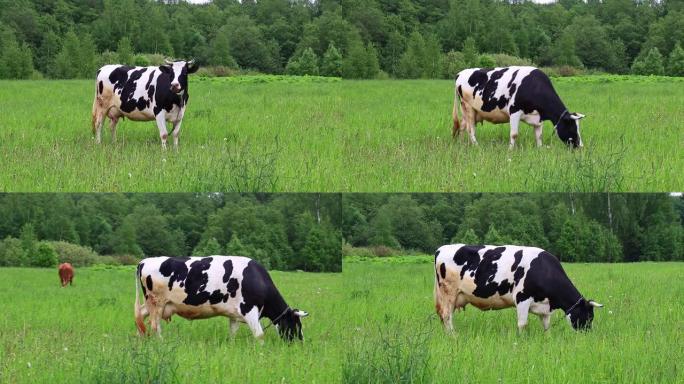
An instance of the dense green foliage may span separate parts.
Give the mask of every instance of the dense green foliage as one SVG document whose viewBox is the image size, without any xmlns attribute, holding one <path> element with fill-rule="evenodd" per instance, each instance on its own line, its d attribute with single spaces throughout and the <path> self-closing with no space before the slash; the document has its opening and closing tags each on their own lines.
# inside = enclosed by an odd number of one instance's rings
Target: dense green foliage
<svg viewBox="0 0 684 384">
<path fill-rule="evenodd" d="M 307 76 L 260 75 L 231 77 L 196 77 L 189 82 L 190 99 L 183 123 L 179 151 L 160 151 L 159 132 L 154 122 L 119 121 L 116 143 L 112 143 L 106 128 L 101 145 L 95 145 L 89 124 L 95 81 L 0 81 L 0 121 L 0 191 L 88 191 L 173 192 L 236 191 L 282 192 L 327 191 L 417 192 L 428 191 L 513 192 L 578 191 L 678 191 L 684 184 L 684 158 L 681 154 L 684 88 L 684 78 L 614 75 L 553 78 L 552 83 L 570 110 L 586 114 L 581 127 L 584 149 L 570 152 L 554 134 L 553 124 L 545 122 L 543 148 L 535 148 L 533 129 L 523 123 L 514 151 L 508 151 L 509 126 L 485 123 L 476 127 L 479 146 L 469 145 L 464 134 L 455 141 L 451 136 L 454 89 L 452 80 L 388 80 L 356 81 Z"/>
<path fill-rule="evenodd" d="M 526 1 L 418 0 L 390 1 L 386 0 L 258 1 L 216 0 L 208 4 L 194 5 L 182 1 L 159 2 L 147 0 L 98 1 L 56 0 L 5 0 L 0 3 L 0 62 L 10 64 L 1 67 L 0 78 L 29 78 L 35 69 L 44 75 L 60 78 L 92 77 L 97 67 L 114 59 L 121 63 L 132 62 L 134 52 L 198 59 L 201 64 L 255 70 L 268 73 L 299 73 L 292 67 L 309 48 L 305 60 L 316 59 L 319 69 L 329 46 L 334 43 L 347 66 L 342 75 L 353 78 L 373 78 L 384 72 L 394 77 L 429 78 L 453 77 L 456 70 L 468 66 L 491 63 L 486 55 L 481 61 L 477 53 L 506 54 L 529 59 L 541 66 L 570 65 L 621 73 L 639 63 L 655 48 L 664 57 L 669 57 L 678 43 L 684 43 L 684 7 L 676 0 L 654 1 L 613 0 L 597 1 L 563 0 L 550 5 Z M 462 51 L 467 60 L 454 62 L 454 53 Z M 676 75 L 682 73 L 666 65 L 665 73 Z M 637 65 L 635 71 L 643 73 L 643 66 Z"/>
<path fill-rule="evenodd" d="M 680 336 L 681 326 L 675 325 L 684 314 L 684 307 L 673 302 L 684 287 L 684 282 L 680 277 L 684 272 L 684 263 L 584 264 L 563 264 L 565 271 L 582 294 L 603 304 L 604 308 L 596 309 L 592 331 L 579 333 L 572 329 L 560 309 L 553 313 L 550 330 L 544 333 L 539 317 L 530 314 L 525 332 L 517 334 L 515 309 L 481 311 L 471 305 L 453 315 L 454 334 L 446 334 L 436 314 L 433 297 L 434 281 L 433 257 L 425 257 L 426 264 L 409 264 L 386 262 L 345 263 L 343 275 L 351 288 L 345 300 L 348 306 L 354 305 L 357 315 L 344 334 L 348 357 L 341 360 L 343 383 L 485 383 L 664 382 L 671 383 L 684 381 L 684 370 L 681 365 L 671 363 L 684 358 L 684 350 L 674 342 Z M 634 287 L 648 287 L 645 291 Z"/>
<path fill-rule="evenodd" d="M 340 230 L 340 195 L 317 194 L 257 195 L 216 194 L 1 194 L 0 199 L 0 248 L 0 266 L 28 266 L 51 267 L 59 262 L 70 262 L 77 266 L 83 266 L 110 261 L 97 255 L 128 255 L 137 257 L 166 255 L 173 256 L 228 254 L 253 257 L 268 268 L 284 270 L 300 269 L 308 271 L 341 271 Z"/>
<path fill-rule="evenodd" d="M 534 246 L 546 249 L 564 261 L 579 262 L 599 262 L 684 260 L 684 199 L 663 194 L 492 194 L 343 194 L 343 236 L 346 243 L 355 247 L 386 246 L 432 253 L 440 245 L 449 243 L 484 244 L 514 244 Z"/>
</svg>

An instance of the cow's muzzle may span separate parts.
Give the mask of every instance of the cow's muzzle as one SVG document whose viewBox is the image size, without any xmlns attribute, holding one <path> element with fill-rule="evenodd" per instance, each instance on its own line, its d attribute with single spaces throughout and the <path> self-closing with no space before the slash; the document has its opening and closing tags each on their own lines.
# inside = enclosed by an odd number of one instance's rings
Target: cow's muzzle
<svg viewBox="0 0 684 384">
<path fill-rule="evenodd" d="M 181 88 L 179 84 L 172 84 L 171 87 L 171 91 L 178 94 L 179 93 L 181 92 Z"/>
</svg>

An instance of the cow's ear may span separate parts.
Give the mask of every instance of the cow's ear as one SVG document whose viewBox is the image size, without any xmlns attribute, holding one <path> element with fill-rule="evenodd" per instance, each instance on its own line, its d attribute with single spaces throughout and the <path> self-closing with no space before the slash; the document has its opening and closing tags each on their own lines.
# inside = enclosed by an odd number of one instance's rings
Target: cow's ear
<svg viewBox="0 0 684 384">
<path fill-rule="evenodd" d="M 589 300 L 588 303 L 589 306 L 591 306 L 599 308 L 603 307 L 603 305 L 592 300 Z"/>
<path fill-rule="evenodd" d="M 195 73 L 199 68 L 199 64 L 195 63 L 195 61 L 193 60 L 187 63 L 187 72 L 188 74 Z"/>
<path fill-rule="evenodd" d="M 172 73 L 173 71 L 173 69 L 168 65 L 162 65 L 158 67 L 162 72 L 163 73 Z"/>
<path fill-rule="evenodd" d="M 301 310 L 295 309 L 294 308 L 293 312 L 295 315 L 301 318 L 301 317 L 305 317 L 309 315 L 307 312 Z"/>
<path fill-rule="evenodd" d="M 575 120 L 579 120 L 585 117 L 585 115 L 584 114 L 576 113 L 572 113 L 569 115 L 571 119 Z"/>
</svg>

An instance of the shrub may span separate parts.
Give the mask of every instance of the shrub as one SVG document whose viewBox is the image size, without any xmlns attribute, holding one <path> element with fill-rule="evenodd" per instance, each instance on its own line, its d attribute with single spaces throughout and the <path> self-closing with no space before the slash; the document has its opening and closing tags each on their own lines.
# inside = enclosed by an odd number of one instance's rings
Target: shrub
<svg viewBox="0 0 684 384">
<path fill-rule="evenodd" d="M 58 257 L 57 253 L 53 247 L 49 243 L 45 242 L 40 242 L 36 250 L 35 254 L 29 255 L 30 261 L 30 265 L 36 267 L 43 267 L 48 268 L 57 266 L 58 261 Z"/>
<path fill-rule="evenodd" d="M 684 50 L 681 46 L 679 42 L 677 42 L 674 47 L 670 54 L 668 61 L 668 75 L 673 76 L 684 76 Z"/>
<path fill-rule="evenodd" d="M 397 253 L 396 251 L 389 247 L 382 245 L 378 245 L 380 246 L 375 246 L 371 247 L 371 249 L 374 255 L 378 257 L 386 257 Z"/>
<path fill-rule="evenodd" d="M 52 241 L 47 243 L 49 243 L 57 253 L 59 263 L 67 262 L 79 267 L 92 265 L 96 263 L 99 255 L 89 247 L 83 246 L 62 241 Z"/>
<path fill-rule="evenodd" d="M 133 62 L 135 66 L 141 66 L 145 67 L 150 65 L 150 62 L 146 55 L 140 54 L 136 54 L 133 59 Z"/>
<path fill-rule="evenodd" d="M 137 265 L 140 259 L 137 257 L 133 255 L 127 254 L 124 254 L 120 255 L 115 255 L 111 256 L 116 262 L 119 265 Z"/>
<path fill-rule="evenodd" d="M 457 73 L 464 69 L 468 68 L 468 67 L 465 61 L 463 53 L 456 51 L 451 50 L 444 57 L 444 66 L 443 64 L 444 72 L 444 77 L 451 79 L 455 78 Z"/>
<path fill-rule="evenodd" d="M 534 66 L 534 64 L 531 60 L 507 54 L 500 53 L 490 55 L 493 59 L 495 63 L 495 66 L 499 67 L 518 66 Z"/>
<path fill-rule="evenodd" d="M 479 56 L 478 61 L 480 67 L 483 68 L 490 68 L 495 67 L 496 63 L 493 57 L 489 55 L 484 54 Z"/>
<path fill-rule="evenodd" d="M 635 60 L 633 64 L 631 69 L 634 74 L 643 75 L 663 75 L 664 71 L 663 58 L 658 49 L 654 46 L 645 56 L 640 59 Z"/>
<path fill-rule="evenodd" d="M 0 266 L 24 266 L 28 264 L 28 261 L 26 253 L 23 248 L 21 240 L 9 236 L 0 242 Z"/>
<path fill-rule="evenodd" d="M 290 59 L 286 67 L 286 73 L 292 75 L 319 75 L 318 58 L 311 48 L 306 48 L 299 57 Z"/>
<path fill-rule="evenodd" d="M 109 64 L 118 64 L 119 62 L 118 55 L 116 52 L 108 51 L 103 51 L 99 56 L 99 61 L 98 63 L 100 67 Z"/>
</svg>

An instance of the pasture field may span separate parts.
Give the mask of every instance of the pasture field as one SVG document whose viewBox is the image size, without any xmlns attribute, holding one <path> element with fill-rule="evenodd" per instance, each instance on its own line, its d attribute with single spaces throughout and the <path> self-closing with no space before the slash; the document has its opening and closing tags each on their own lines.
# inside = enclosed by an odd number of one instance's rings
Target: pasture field
<svg viewBox="0 0 684 384">
<path fill-rule="evenodd" d="M 90 125 L 95 80 L 51 81 L 0 81 L 0 191 L 184 191 L 376 191 L 480 191 L 678 191 L 684 183 L 684 78 L 609 76 L 553 79 L 555 87 L 570 110 L 587 114 L 581 127 L 585 149 L 571 152 L 552 133 L 552 124 L 546 122 L 542 148 L 535 148 L 533 129 L 523 124 L 515 151 L 508 151 L 509 125 L 480 125 L 475 129 L 480 146 L 470 146 L 464 136 L 455 141 L 451 139 L 453 82 L 446 80 L 384 80 L 358 81 L 258 76 L 242 78 L 212 79 L 190 77 L 189 93 L 191 97 L 181 131 L 181 150 L 162 152 L 156 124 L 124 121 L 118 125 L 118 141 L 112 144 L 107 126 L 103 130 L 103 145 L 95 145 Z"/>
<path fill-rule="evenodd" d="M 415 263 L 417 259 L 401 258 L 399 263 L 362 261 L 344 263 L 343 270 L 350 285 L 348 298 L 362 302 L 365 310 L 357 316 L 355 329 L 350 338 L 351 352 L 345 361 L 343 377 L 346 382 L 395 383 L 399 382 L 472 383 L 684 383 L 684 351 L 681 340 L 684 333 L 684 303 L 682 299 L 684 263 L 591 264 L 564 264 L 566 271 L 581 293 L 602 303 L 605 307 L 595 311 L 593 331 L 582 333 L 575 332 L 564 318 L 562 311 L 554 311 L 550 332 L 544 333 L 539 317 L 531 315 L 525 333 L 518 335 L 515 309 L 483 312 L 471 306 L 454 316 L 454 335 L 446 335 L 434 310 L 433 291 L 434 281 L 433 256 L 422 258 L 425 263 Z"/>
<path fill-rule="evenodd" d="M 348 325 L 344 308 L 347 292 L 343 287 L 341 274 L 290 272 L 271 272 L 273 279 L 289 305 L 309 311 L 310 316 L 303 320 L 304 343 L 287 344 L 281 341 L 274 327 L 266 329 L 264 346 L 258 344 L 246 325 L 242 324 L 234 340 L 230 339 L 227 317 L 192 321 L 174 316 L 171 322 L 162 324 L 163 339 L 137 337 L 133 316 L 134 286 L 134 268 L 101 269 L 93 267 L 77 269 L 73 287 L 60 288 L 56 269 L 36 269 L 20 268 L 2 269 L 3 278 L 0 282 L 0 302 L 3 308 L 0 314 L 0 383 L 164 383 L 185 382 L 324 383 L 338 381 Z M 263 327 L 269 323 L 267 319 L 262 319 Z"/>
</svg>

